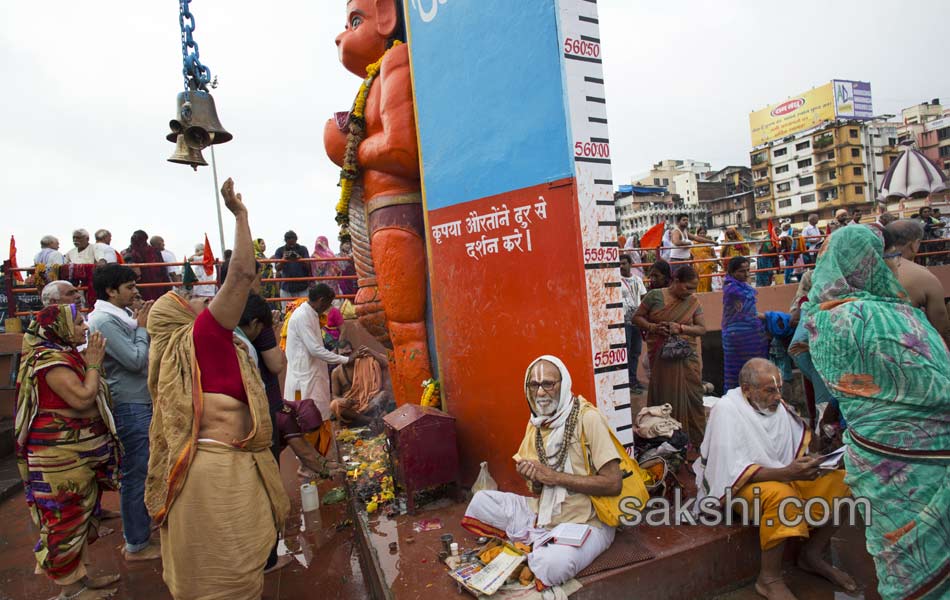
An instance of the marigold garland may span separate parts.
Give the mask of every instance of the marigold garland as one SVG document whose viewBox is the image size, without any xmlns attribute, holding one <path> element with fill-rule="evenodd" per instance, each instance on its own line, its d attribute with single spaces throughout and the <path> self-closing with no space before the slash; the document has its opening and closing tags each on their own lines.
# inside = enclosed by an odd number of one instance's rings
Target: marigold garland
<svg viewBox="0 0 950 600">
<path fill-rule="evenodd" d="M 421 406 L 426 407 L 441 408 L 440 385 L 438 379 L 427 379 L 421 384 L 424 389 L 420 402 Z"/>
<path fill-rule="evenodd" d="M 348 228 L 349 222 L 349 204 L 355 180 L 362 174 L 358 161 L 358 146 L 366 137 L 365 123 L 365 109 L 368 95 L 371 87 L 380 70 L 382 62 L 390 50 L 403 42 L 397 40 L 378 61 L 367 66 L 366 70 L 367 76 L 362 83 L 355 98 L 348 122 L 348 130 L 347 141 L 344 156 L 344 163 L 340 173 L 339 187 L 341 188 L 340 198 L 336 206 L 336 221 L 340 228 L 339 240 L 342 242 L 351 239 Z"/>
</svg>

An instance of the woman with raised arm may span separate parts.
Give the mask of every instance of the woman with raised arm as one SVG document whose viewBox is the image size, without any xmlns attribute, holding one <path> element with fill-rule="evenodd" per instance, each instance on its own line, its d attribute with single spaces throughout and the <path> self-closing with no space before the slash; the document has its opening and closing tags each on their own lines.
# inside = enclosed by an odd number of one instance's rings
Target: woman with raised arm
<svg viewBox="0 0 950 600">
<path fill-rule="evenodd" d="M 193 297 L 189 292 L 167 293 L 153 305 L 147 326 L 151 337 L 149 387 L 154 403 L 146 503 L 160 529 L 165 582 L 174 597 L 193 599 L 213 598 L 256 599 L 262 595 L 265 562 L 290 506 L 280 478 L 278 467 L 270 450 L 272 431 L 266 394 L 254 360 L 245 344 L 235 334 L 257 271 L 246 209 L 230 177 L 221 189 L 226 205 L 236 220 L 234 247 L 227 278 L 215 298 Z"/>
</svg>

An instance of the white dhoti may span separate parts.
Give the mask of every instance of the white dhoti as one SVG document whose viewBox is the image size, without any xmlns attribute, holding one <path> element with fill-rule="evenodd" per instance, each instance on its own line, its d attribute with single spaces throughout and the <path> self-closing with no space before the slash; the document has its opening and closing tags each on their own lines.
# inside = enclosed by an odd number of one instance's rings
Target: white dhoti
<svg viewBox="0 0 950 600">
<path fill-rule="evenodd" d="M 530 544 L 548 530 L 535 527 L 537 515 L 529 506 L 526 497 L 515 494 L 495 491 L 479 491 L 474 496 L 466 511 L 461 525 L 476 535 L 485 535 L 506 538 L 512 541 Z M 535 550 L 528 555 L 528 566 L 540 582 L 546 586 L 558 586 L 569 580 L 589 565 L 612 544 L 616 529 L 604 525 L 600 527 L 592 526 L 590 535 L 581 547 L 575 547 L 551 543 Z"/>
</svg>

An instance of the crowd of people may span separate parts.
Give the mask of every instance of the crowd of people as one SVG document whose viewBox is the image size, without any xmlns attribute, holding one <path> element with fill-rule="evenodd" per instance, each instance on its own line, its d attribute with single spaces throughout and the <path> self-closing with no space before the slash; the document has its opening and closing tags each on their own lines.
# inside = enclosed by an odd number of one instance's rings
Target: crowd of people
<svg viewBox="0 0 950 600">
<path fill-rule="evenodd" d="M 211 297 L 221 287 L 229 269 L 232 250 L 225 250 L 222 261 L 209 262 L 210 257 L 203 242 L 196 244 L 193 253 L 180 262 L 174 253 L 166 248 L 164 238 L 159 235 L 148 236 L 145 231 L 137 230 L 131 236 L 129 246 L 120 252 L 112 246 L 112 234 L 106 229 L 96 230 L 93 243 L 87 230 L 78 228 L 72 235 L 73 247 L 64 253 L 60 252 L 60 242 L 56 236 L 46 235 L 40 241 L 40 249 L 34 257 L 34 282 L 42 285 L 55 280 L 66 280 L 82 286 L 90 285 L 94 267 L 112 264 L 127 264 L 136 272 L 139 292 L 145 300 L 158 300 L 173 284 L 182 282 L 184 271 L 189 271 L 198 281 L 195 291 Z M 312 253 L 299 243 L 295 231 L 287 231 L 283 244 L 269 257 L 265 240 L 258 238 L 253 241 L 255 259 L 263 265 L 262 279 L 281 278 L 279 282 L 265 283 L 260 292 L 267 298 L 300 298 L 318 280 L 330 285 L 338 295 L 352 295 L 356 293 L 355 269 L 351 260 L 338 260 L 351 258 L 351 244 L 347 241 L 341 243 L 339 254 L 332 252 L 325 236 L 318 237 Z"/>
<path fill-rule="evenodd" d="M 41 290 L 43 304 L 25 333 L 18 380 L 15 430 L 18 465 L 39 539 L 34 549 L 38 569 L 61 587 L 60 599 L 110 598 L 119 575 L 94 576 L 88 572 L 86 547 L 98 538 L 100 520 L 115 516 L 102 509 L 102 494 L 118 490 L 126 561 L 162 560 L 164 581 L 175 598 L 260 598 L 265 570 L 281 568 L 290 558 L 277 556 L 278 536 L 290 505 L 277 468 L 280 454 L 288 445 L 299 460 L 301 477 L 329 477 L 343 473 L 340 465 L 328 457 L 330 421 L 374 423 L 391 407 L 392 395 L 385 376 L 387 356 L 345 339 L 335 289 L 326 282 L 281 289 L 304 297 L 289 304 L 287 320 L 261 296 L 264 265 L 255 259 L 266 250 L 262 240 L 252 240 L 246 207 L 228 179 L 221 192 L 236 221 L 235 244 L 222 281 L 208 294 L 200 280 L 186 281 L 149 299 L 139 286 L 148 271 L 133 264 L 159 262 L 161 240 L 136 231 L 128 251 L 114 255 L 95 249 L 79 231 L 68 260 L 92 260 L 91 286 L 96 298 L 87 320 L 81 309 L 81 291 L 68 280 L 54 279 Z M 308 256 L 290 231 L 277 255 Z M 291 280 L 302 265 L 311 276 L 310 263 L 276 263 Z M 50 266 L 58 263 L 56 239 L 48 240 Z M 323 238 L 317 255 L 330 256 Z"/>
<path fill-rule="evenodd" d="M 260 598 L 265 572 L 287 563 L 276 550 L 290 502 L 277 469 L 281 451 L 290 446 L 305 477 L 333 477 L 342 467 L 331 459 L 331 419 L 343 425 L 373 425 L 393 406 L 385 355 L 347 339 L 333 286 L 305 281 L 314 275 L 292 230 L 277 253 L 282 295 L 305 296 L 290 304 L 286 315 L 272 309 L 262 294 L 266 245 L 251 236 L 247 209 L 229 178 L 221 192 L 236 221 L 234 247 L 220 283 L 189 280 L 151 300 L 138 288 L 145 272 L 129 265 L 151 262 L 161 252 L 142 231 L 133 235 L 126 265 L 100 258 L 79 235 L 74 254 L 93 257 L 91 280 L 96 299 L 86 320 L 75 284 L 57 278 L 42 288 L 43 305 L 26 332 L 18 379 L 16 421 L 17 459 L 39 540 L 34 549 L 38 569 L 61 587 L 60 599 L 110 598 L 118 575 L 91 575 L 85 548 L 98 537 L 102 494 L 119 490 L 126 561 L 162 560 L 163 578 L 174 598 Z M 699 499 L 729 512 L 728 498 L 760 501 L 761 567 L 755 590 L 771 600 L 793 598 L 781 569 L 787 539 L 805 538 L 797 564 L 850 592 L 855 580 L 826 560 L 825 552 L 836 525 L 787 524 L 789 500 L 833 502 L 853 495 L 870 500 L 862 513 L 882 597 L 941 598 L 950 592 L 947 516 L 950 433 L 950 325 L 940 283 L 914 260 L 928 231 L 919 219 L 841 227 L 811 246 L 801 245 L 813 266 L 804 270 L 790 311 L 760 313 L 747 250 L 701 259 L 700 267 L 657 259 L 641 277 L 630 254 L 621 257 L 621 289 L 633 392 L 647 393 L 647 404 L 685 436 Z M 602 412 L 573 391 L 571 373 L 559 358 L 549 354 L 533 360 L 525 372 L 524 395 L 531 417 L 514 459 L 531 495 L 479 490 L 466 510 L 462 526 L 479 535 L 494 535 L 525 545 L 529 557 L 523 579 L 543 588 L 562 585 L 609 548 L 631 497 L 643 508 L 650 476 L 622 449 Z M 720 398 L 702 380 L 702 338 L 708 332 L 698 294 L 702 266 L 725 264 L 722 331 L 725 385 Z M 561 523 L 590 528 L 580 546 L 544 543 L 542 539 Z M 792 365 L 798 366 L 813 390 L 812 401 L 798 405 L 785 396 Z M 710 239 L 681 218 L 672 237 L 673 252 Z M 827 449 L 845 444 L 842 465 L 824 466 Z M 640 353 L 645 354 L 648 386 L 636 379 Z M 314 254 L 327 259 L 332 254 L 322 238 Z"/>
<path fill-rule="evenodd" d="M 765 501 L 762 523 L 789 496 L 830 499 L 853 494 L 871 499 L 871 512 L 862 515 L 868 525 L 868 548 L 876 562 L 882 596 L 903 597 L 897 593 L 920 589 L 926 598 L 935 588 L 950 593 L 945 575 L 950 537 L 939 530 L 938 515 L 946 515 L 950 400 L 945 384 L 949 371 L 950 320 L 943 285 L 919 260 L 923 242 L 942 228 L 927 208 L 919 218 L 898 220 L 886 215 L 863 227 L 858 217 L 839 212 L 838 226 L 829 235 L 813 230 L 802 245 L 807 263 L 798 279 L 797 292 L 788 311 L 760 312 L 744 244 L 726 246 L 722 305 L 723 395 L 706 419 L 711 384 L 703 384 L 701 349 L 697 336 L 705 335 L 701 306 L 696 297 L 704 255 L 692 266 L 686 254 L 656 260 L 646 272 L 646 285 L 632 268 L 642 249 L 631 250 L 621 258 L 621 277 L 631 384 L 635 392 L 643 391 L 636 374 L 642 343 L 647 343 L 648 407 L 667 406 L 701 457 L 696 466 L 699 495 L 722 499 L 724 487 L 735 497 L 750 497 L 755 483 Z M 809 537 L 807 528 L 780 528 L 774 518 L 775 527 L 762 527 L 763 563 L 756 590 L 768 598 L 793 598 L 781 578 L 781 560 L 786 537 Z M 846 589 L 853 589 L 853 580 L 818 560 L 832 532 L 813 534 L 799 565 L 821 574 Z M 818 460 L 805 454 L 843 443 L 847 446 L 844 471 L 818 471 Z M 702 229 L 690 234 L 684 214 L 671 234 L 672 254 L 694 242 L 704 242 Z M 806 398 L 789 397 L 793 365 L 802 370 Z M 737 232 L 727 229 L 727 238 L 742 240 Z M 810 226 L 818 230 L 814 215 Z"/>
<path fill-rule="evenodd" d="M 635 235 L 622 239 L 623 252 L 632 258 L 638 276 L 643 277 L 642 267 L 658 259 L 668 261 L 674 268 L 689 263 L 701 275 L 697 292 L 705 292 L 724 287 L 730 258 L 738 256 L 749 258 L 755 287 L 765 287 L 780 283 L 793 283 L 799 281 L 805 271 L 814 266 L 817 253 L 826 237 L 839 228 L 854 224 L 860 224 L 883 227 L 899 218 L 887 211 L 870 220 L 858 208 L 851 211 L 843 208 L 836 211 L 834 218 L 822 224 L 817 214 L 809 214 L 806 227 L 798 231 L 788 219 L 781 222 L 773 238 L 768 232 L 748 241 L 735 226 L 726 226 L 716 240 L 711 238 L 702 224 L 690 231 L 688 214 L 677 214 L 673 225 L 665 231 L 659 248 L 655 251 L 641 248 L 639 236 Z M 944 264 L 950 262 L 947 243 L 941 240 L 947 237 L 950 230 L 950 216 L 942 215 L 940 209 L 924 206 L 910 220 L 918 221 L 923 228 L 924 256 L 917 257 L 918 264 L 929 266 Z"/>
</svg>

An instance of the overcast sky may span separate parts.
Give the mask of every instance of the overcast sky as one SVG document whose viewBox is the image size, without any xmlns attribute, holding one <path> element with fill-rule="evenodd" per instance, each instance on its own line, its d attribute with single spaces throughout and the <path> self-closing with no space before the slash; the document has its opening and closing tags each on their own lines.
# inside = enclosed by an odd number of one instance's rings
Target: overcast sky
<svg viewBox="0 0 950 600">
<path fill-rule="evenodd" d="M 0 78 L 5 84 L 0 100 L 0 184 L 2 257 L 10 234 L 16 234 L 21 266 L 30 264 L 43 234 L 57 235 L 65 252 L 74 227 L 111 229 L 116 249 L 125 248 L 134 229 L 162 235 L 180 259 L 207 233 L 220 257 L 211 168 L 192 169 L 165 161 L 175 147 L 164 139 L 182 83 L 177 1 L 170 0 L 103 4 L 53 0 L 41 3 L 4 1 L 0 7 Z M 615 183 L 625 182 L 663 158 L 691 158 L 711 162 L 714 167 L 748 163 L 748 113 L 837 78 L 871 81 L 875 113 L 898 113 L 902 107 L 941 96 L 950 105 L 950 78 L 945 67 L 950 3 L 943 0 L 773 2 L 600 0 L 599 5 Z M 340 66 L 333 41 L 345 20 L 343 0 L 285 0 L 265 3 L 240 0 L 196 0 L 191 3 L 202 60 L 220 80 L 214 95 L 222 122 L 235 140 L 216 147 L 219 178 L 233 176 L 249 207 L 253 234 L 266 239 L 272 252 L 290 227 L 310 249 L 317 235 L 327 235 L 336 247 L 333 217 L 338 169 L 327 160 L 322 145 L 322 124 L 334 111 L 348 110 L 360 81 Z M 225 218 L 225 233 L 230 246 L 234 220 Z"/>
</svg>

